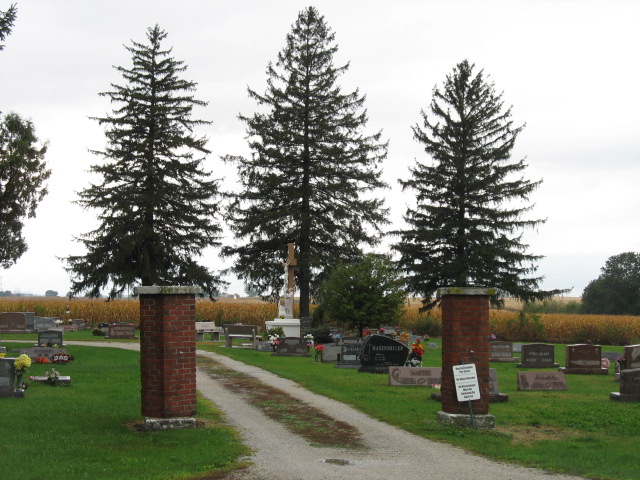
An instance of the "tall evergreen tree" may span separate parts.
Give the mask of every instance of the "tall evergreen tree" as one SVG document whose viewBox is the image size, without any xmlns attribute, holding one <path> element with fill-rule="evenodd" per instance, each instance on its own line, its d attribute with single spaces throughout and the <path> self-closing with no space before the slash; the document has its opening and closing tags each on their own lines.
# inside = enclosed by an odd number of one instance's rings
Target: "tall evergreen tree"
<svg viewBox="0 0 640 480">
<path fill-rule="evenodd" d="M 0 42 L 4 41 L 10 33 L 15 21 L 17 14 L 17 8 L 15 4 L 14 4 L 9 7 L 8 11 L 0 12 Z M 4 50 L 4 45 L 0 43 L 0 51 Z"/>
<path fill-rule="evenodd" d="M 47 193 L 45 182 L 50 177 L 50 172 L 46 167 L 44 158 L 47 148 L 46 144 L 38 145 L 38 141 L 33 123 L 22 118 L 14 112 L 3 116 L 0 111 L 0 267 L 9 268 L 27 249 L 27 244 L 22 235 L 23 221 L 24 217 L 34 217 L 37 205 Z M 8 10 L 0 13 L 0 42 L 4 41 L 11 31 L 17 15 L 17 8 L 14 3 Z M 5 47 L 0 43 L 0 52 Z"/>
<path fill-rule="evenodd" d="M 215 295 L 221 279 L 194 260 L 207 246 L 218 246 L 222 228 L 216 223 L 218 184 L 203 168 L 203 160 L 209 152 L 206 147 L 207 139 L 194 134 L 194 127 L 211 123 L 191 118 L 193 107 L 207 104 L 194 98 L 195 83 L 178 77 L 188 67 L 171 57 L 171 49 L 163 49 L 161 45 L 167 34 L 157 26 L 147 30 L 148 44 L 133 43 L 127 50 L 132 54 L 132 68 L 116 67 L 126 82 L 123 86 L 112 84 L 112 91 L 100 93 L 118 105 L 110 115 L 95 119 L 106 128 L 107 146 L 103 151 L 92 152 L 104 159 L 104 163 L 91 166 L 90 170 L 102 177 L 102 181 L 80 192 L 78 202 L 82 207 L 99 210 L 99 227 L 79 239 L 88 252 L 84 255 L 67 257 L 67 270 L 73 277 L 72 294 L 87 291 L 90 296 L 99 296 L 101 289 L 110 288 L 110 298 L 119 295 L 128 287 L 138 282 L 143 285 L 199 285 L 211 296 Z"/>
<path fill-rule="evenodd" d="M 277 296 L 282 285 L 280 261 L 285 260 L 287 243 L 295 241 L 298 261 L 296 272 L 300 293 L 300 315 L 308 316 L 311 289 L 323 267 L 339 258 L 356 258 L 360 244 L 377 244 L 379 226 L 387 222 L 383 201 L 370 195 L 371 190 L 387 187 L 380 177 L 379 165 L 387 155 L 387 144 L 380 142 L 381 133 L 368 136 L 361 133 L 367 122 L 366 111 L 362 110 L 365 98 L 357 91 L 345 95 L 337 84 L 338 77 L 348 70 L 348 65 L 334 67 L 333 58 L 337 50 L 332 32 L 315 8 L 309 7 L 300 13 L 275 64 L 269 64 L 267 70 L 267 89 L 262 95 L 249 88 L 248 93 L 262 109 L 251 117 L 239 116 L 247 125 L 248 144 L 253 153 L 250 159 L 237 156 L 226 159 L 236 162 L 243 189 L 231 204 L 227 218 L 236 238 L 247 243 L 224 247 L 223 255 L 237 257 L 232 269 L 248 286 L 267 296 Z"/>
<path fill-rule="evenodd" d="M 0 117 L 0 238 L 0 266 L 8 269 L 27 249 L 27 244 L 22 235 L 23 221 L 25 217 L 34 217 L 37 206 L 46 194 L 47 190 L 44 184 L 51 172 L 47 169 L 44 160 L 47 144 L 39 145 L 32 122 L 23 119 L 14 112 Z"/>
<path fill-rule="evenodd" d="M 400 254 L 399 265 L 406 272 L 409 291 L 423 296 L 423 309 L 432 308 L 439 300 L 433 296 L 440 286 L 476 286 L 495 287 L 500 293 L 495 299 L 499 304 L 503 295 L 507 294 L 525 301 L 540 300 L 562 292 L 537 290 L 542 277 L 531 276 L 537 269 L 535 262 L 542 257 L 527 253 L 527 245 L 523 244 L 521 230 L 541 225 L 546 220 L 527 220 L 522 217 L 533 207 L 516 205 L 528 200 L 531 193 L 540 185 L 541 181 L 531 182 L 520 175 L 527 168 L 524 159 L 513 161 L 510 157 L 515 141 L 524 126 L 514 127 L 510 108 L 504 110 L 502 97 L 485 78 L 482 71 L 475 73 L 474 66 L 465 60 L 457 65 L 444 83 L 442 89 L 435 87 L 429 113 L 421 112 L 423 126 L 415 125 L 413 131 L 415 139 L 422 144 L 432 160 L 431 164 L 417 162 L 408 180 L 400 180 L 403 189 L 416 191 L 416 206 L 408 208 L 404 217 L 408 228 L 394 232 L 401 240 L 393 246 Z"/>
</svg>

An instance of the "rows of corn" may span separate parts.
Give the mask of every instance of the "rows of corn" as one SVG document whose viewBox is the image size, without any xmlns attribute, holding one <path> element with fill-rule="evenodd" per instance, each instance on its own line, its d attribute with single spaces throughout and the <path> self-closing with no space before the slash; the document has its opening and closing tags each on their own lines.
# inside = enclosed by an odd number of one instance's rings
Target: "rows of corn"
<svg viewBox="0 0 640 480">
<path fill-rule="evenodd" d="M 560 314 L 527 314 L 520 312 L 491 310 L 490 315 L 491 332 L 499 339 L 514 341 L 534 341 L 556 343 L 587 343 L 613 345 L 626 345 L 640 343 L 640 316 L 623 316 Z M 0 298 L 0 312 L 34 312 L 37 316 L 58 317 L 64 320 L 80 318 L 88 320 L 92 327 L 100 323 L 129 322 L 139 325 L 139 302 L 133 299 L 118 299 L 107 302 L 103 299 L 80 299 L 29 297 Z M 272 303 L 254 301 L 214 302 L 205 299 L 196 301 L 196 321 L 214 321 L 218 325 L 225 323 L 240 323 L 256 325 L 263 329 L 265 321 L 271 320 L 277 315 L 277 306 Z M 441 324 L 441 312 L 436 308 L 428 314 L 419 314 L 419 303 L 414 302 L 406 305 L 404 313 L 396 323 L 402 330 L 415 330 L 426 323 L 433 325 Z M 299 315 L 296 304 L 293 315 Z"/>
</svg>

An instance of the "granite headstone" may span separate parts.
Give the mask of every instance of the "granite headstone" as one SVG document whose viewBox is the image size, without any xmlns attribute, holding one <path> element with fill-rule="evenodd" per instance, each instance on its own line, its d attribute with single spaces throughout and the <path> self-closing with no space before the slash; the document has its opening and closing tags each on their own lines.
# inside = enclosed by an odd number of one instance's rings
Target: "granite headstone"
<svg viewBox="0 0 640 480">
<path fill-rule="evenodd" d="M 545 390 L 562 391 L 567 389 L 564 373 L 560 372 L 539 372 L 530 371 L 526 372 L 517 372 L 517 389 L 524 391 Z"/>
<path fill-rule="evenodd" d="M 640 402 L 640 368 L 633 369 L 625 369 L 620 372 L 620 392 L 612 392 L 610 395 L 610 399 L 626 402 Z"/>
<path fill-rule="evenodd" d="M 517 365 L 517 367 L 528 368 L 557 368 L 561 365 L 554 363 L 554 345 L 550 344 L 533 343 L 531 344 L 526 344 L 522 345 L 522 350 L 521 354 L 522 358 L 522 362 Z"/>
<path fill-rule="evenodd" d="M 490 362 L 515 362 L 520 360 L 518 358 L 513 356 L 513 346 L 512 342 L 500 341 L 493 341 L 489 343 L 490 353 Z"/>
<path fill-rule="evenodd" d="M 562 367 L 558 370 L 566 374 L 608 374 L 608 369 L 601 366 L 602 353 L 600 345 L 582 344 L 566 345 L 566 367 Z"/>
<path fill-rule="evenodd" d="M 388 373 L 389 367 L 400 366 L 404 366 L 407 360 L 409 349 L 406 345 L 385 335 L 371 335 L 365 339 L 362 349 L 361 362 L 362 366 L 358 370 L 362 372 L 377 373 Z"/>
</svg>

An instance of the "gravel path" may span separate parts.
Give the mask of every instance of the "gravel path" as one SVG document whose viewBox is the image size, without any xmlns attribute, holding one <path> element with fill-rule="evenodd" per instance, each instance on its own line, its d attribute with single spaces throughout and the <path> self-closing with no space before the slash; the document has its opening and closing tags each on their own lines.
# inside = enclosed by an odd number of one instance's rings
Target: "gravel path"
<svg viewBox="0 0 640 480">
<path fill-rule="evenodd" d="M 253 464 L 249 468 L 228 474 L 224 480 L 326 480 L 330 479 L 369 480 L 383 480 L 399 478 L 406 480 L 476 480 L 481 479 L 504 480 L 577 480 L 582 477 L 562 475 L 497 462 L 474 455 L 458 448 L 424 439 L 369 417 L 347 405 L 310 392 L 293 382 L 256 367 L 245 364 L 215 353 L 198 350 L 197 354 L 213 359 L 232 369 L 254 376 L 265 383 L 280 389 L 337 419 L 351 424 L 361 432 L 369 448 L 364 451 L 314 447 L 300 437 L 293 434 L 242 399 L 239 395 L 228 390 L 200 369 L 197 373 L 198 390 L 225 413 L 227 423 L 239 431 L 244 443 L 252 449 L 252 455 L 246 458 Z M 119 347 L 134 350 L 139 348 L 139 344 L 127 343 L 72 342 L 95 346 Z M 344 464 L 331 463 L 326 460 L 337 461 Z"/>
</svg>

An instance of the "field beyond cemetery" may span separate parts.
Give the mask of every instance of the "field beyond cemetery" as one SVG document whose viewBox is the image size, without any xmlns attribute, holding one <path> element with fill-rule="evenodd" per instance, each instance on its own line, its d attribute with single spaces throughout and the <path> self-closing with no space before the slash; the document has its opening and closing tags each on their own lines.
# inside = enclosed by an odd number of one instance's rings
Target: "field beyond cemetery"
<svg viewBox="0 0 640 480">
<path fill-rule="evenodd" d="M 504 310 L 492 310 L 490 318 L 492 333 L 502 340 L 519 341 L 536 341 L 558 343 L 585 343 L 619 345 L 640 344 L 640 316 L 587 315 L 558 313 L 523 313 L 520 304 L 508 300 Z M 11 297 L 0 299 L 0 311 L 28 311 L 40 316 L 58 317 L 65 321 L 72 318 L 88 319 L 90 326 L 95 326 L 102 322 L 130 322 L 139 327 L 139 301 L 134 299 L 118 299 L 108 302 L 103 299 L 30 297 Z M 277 305 L 255 299 L 240 299 L 222 298 L 216 302 L 201 298 L 196 304 L 196 321 L 210 320 L 219 325 L 226 323 L 240 323 L 257 325 L 263 330 L 265 322 L 274 318 L 277 313 Z M 438 308 L 428 314 L 419 314 L 420 303 L 417 299 L 407 301 L 404 314 L 396 325 L 402 329 L 438 337 L 440 332 L 441 313 Z M 565 298 L 557 301 L 570 302 L 578 299 Z M 296 304 L 294 308 L 295 316 L 299 312 Z M 370 325 L 372 329 L 380 325 Z"/>
</svg>

